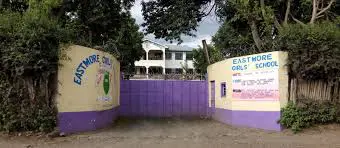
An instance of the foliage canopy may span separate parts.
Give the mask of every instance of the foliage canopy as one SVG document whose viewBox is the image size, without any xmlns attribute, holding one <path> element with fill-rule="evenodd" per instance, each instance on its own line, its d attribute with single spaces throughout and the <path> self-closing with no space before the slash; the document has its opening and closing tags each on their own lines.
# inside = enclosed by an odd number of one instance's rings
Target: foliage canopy
<svg viewBox="0 0 340 148">
<path fill-rule="evenodd" d="M 54 99 L 57 94 L 56 89 L 57 81 L 56 74 L 60 57 L 64 59 L 63 50 L 69 43 L 73 43 L 91 47 L 95 47 L 100 46 L 104 50 L 111 53 L 115 53 L 117 47 L 121 54 L 119 58 L 122 70 L 128 71 L 133 69 L 134 61 L 139 60 L 142 55 L 142 42 L 143 34 L 138 31 L 139 27 L 135 24 L 135 20 L 131 16 L 129 10 L 133 4 L 133 0 L 126 0 L 122 1 L 118 0 L 89 1 L 69 0 L 46 0 L 42 1 L 36 0 L 0 0 L 0 27 L 0 102 L 0 130 L 11 132 L 14 131 L 50 131 L 54 129 L 56 125 L 57 112 Z"/>
<path fill-rule="evenodd" d="M 303 0 L 299 1 L 287 0 L 274 1 L 268 0 L 181 0 L 172 3 L 165 0 L 157 0 L 155 1 L 143 2 L 143 11 L 147 33 L 154 33 L 157 38 L 164 38 L 168 40 L 181 40 L 181 35 L 192 35 L 201 20 L 211 12 L 214 12 L 222 24 L 220 28 L 213 38 L 214 46 L 223 54 L 232 57 L 252 54 L 278 50 L 289 51 L 289 61 L 291 76 L 309 80 L 320 79 L 333 81 L 339 78 L 339 52 L 339 25 L 340 5 L 339 1 L 331 0 Z"/>
<path fill-rule="evenodd" d="M 340 81 L 340 29 L 332 22 L 323 22 L 312 25 L 302 26 L 298 24 L 292 24 L 285 27 L 281 29 L 277 39 L 273 44 L 273 48 L 284 51 L 288 51 L 289 55 L 288 64 L 290 71 L 291 76 L 307 80 L 324 80 L 330 82 Z"/>
<path fill-rule="evenodd" d="M 203 49 L 202 47 L 198 47 L 198 48 L 193 50 L 193 60 L 194 58 L 193 64 L 195 68 L 196 72 L 202 75 L 206 74 L 207 72 L 208 63 Z M 213 63 L 220 61 L 224 58 L 223 57 L 219 50 L 218 50 L 214 47 L 212 45 L 208 45 L 208 50 L 210 58 L 210 62 Z"/>
<path fill-rule="evenodd" d="M 0 105 L 0 130 L 11 131 L 24 131 L 28 130 L 35 131 L 52 131 L 56 124 L 56 109 L 53 97 L 56 81 L 53 79 L 57 71 L 59 55 L 61 54 L 62 43 L 67 43 L 68 31 L 63 28 L 55 21 L 45 16 L 39 16 L 29 13 L 22 15 L 18 13 L 8 12 L 4 12 L 0 14 L 0 21 L 5 23 L 0 24 L 0 82 L 0 99 L 2 103 Z"/>
</svg>

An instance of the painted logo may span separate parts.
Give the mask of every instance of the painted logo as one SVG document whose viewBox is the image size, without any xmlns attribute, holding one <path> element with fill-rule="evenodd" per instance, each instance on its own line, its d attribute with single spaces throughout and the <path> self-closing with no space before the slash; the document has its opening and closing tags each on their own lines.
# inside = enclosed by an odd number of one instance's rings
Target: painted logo
<svg viewBox="0 0 340 148">
<path fill-rule="evenodd" d="M 113 68 L 112 61 L 110 58 L 103 56 L 102 58 L 102 62 L 99 63 L 99 69 L 98 69 L 96 78 L 95 85 L 97 88 L 98 94 L 100 94 L 97 100 L 103 102 L 110 102 L 112 99 L 111 92 L 113 88 L 111 85 L 115 82 L 112 82 L 114 73 Z"/>
<path fill-rule="evenodd" d="M 104 75 L 103 83 L 103 87 L 105 95 L 107 95 L 109 93 L 110 85 L 110 76 L 109 72 L 105 72 Z"/>
</svg>

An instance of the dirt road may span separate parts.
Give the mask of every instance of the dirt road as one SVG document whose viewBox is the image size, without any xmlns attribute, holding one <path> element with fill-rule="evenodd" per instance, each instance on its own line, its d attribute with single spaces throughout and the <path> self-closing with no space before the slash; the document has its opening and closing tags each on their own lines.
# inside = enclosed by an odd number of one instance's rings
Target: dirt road
<svg viewBox="0 0 340 148">
<path fill-rule="evenodd" d="M 23 148 L 27 147 L 36 148 L 108 148 L 139 148 L 143 147 L 148 148 L 212 148 L 216 147 L 231 148 L 248 148 L 266 147 L 270 148 L 289 147 L 323 148 L 336 147 L 340 147 L 340 125 L 331 125 L 314 128 L 298 134 L 294 134 L 288 130 L 281 132 L 271 132 L 255 129 L 231 127 L 231 126 L 208 120 L 140 120 L 134 121 L 126 120 L 120 120 L 112 127 L 97 131 L 78 134 L 65 137 L 50 139 L 46 138 L 28 137 L 16 137 L 0 136 L 0 148 Z"/>
</svg>

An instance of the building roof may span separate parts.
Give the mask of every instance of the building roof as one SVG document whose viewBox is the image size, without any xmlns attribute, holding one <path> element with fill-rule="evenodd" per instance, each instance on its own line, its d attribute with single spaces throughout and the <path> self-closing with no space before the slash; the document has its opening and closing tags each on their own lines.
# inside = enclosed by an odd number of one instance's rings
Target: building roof
<svg viewBox="0 0 340 148">
<path fill-rule="evenodd" d="M 168 47 L 167 50 L 172 51 L 191 51 L 194 49 L 192 47 L 186 46 L 172 45 L 165 45 Z"/>
<path fill-rule="evenodd" d="M 147 41 L 162 47 L 167 48 L 167 46 L 161 44 L 156 42 L 149 39 L 143 39 L 143 42 Z"/>
<path fill-rule="evenodd" d="M 192 47 L 186 46 L 173 45 L 169 44 L 170 45 L 166 45 L 159 43 L 158 43 L 149 39 L 143 39 L 143 42 L 150 42 L 157 45 L 165 48 L 170 51 L 192 51 L 193 49 Z"/>
</svg>

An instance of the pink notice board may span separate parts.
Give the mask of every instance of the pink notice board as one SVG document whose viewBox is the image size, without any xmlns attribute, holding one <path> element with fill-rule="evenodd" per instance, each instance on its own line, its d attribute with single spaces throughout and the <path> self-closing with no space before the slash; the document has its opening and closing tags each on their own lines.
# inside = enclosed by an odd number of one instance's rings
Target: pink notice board
<svg viewBox="0 0 340 148">
<path fill-rule="evenodd" d="M 248 100 L 261 101 L 278 101 L 279 99 L 279 88 L 278 71 L 279 70 L 276 69 L 272 70 L 266 70 L 247 72 L 241 72 L 233 73 L 232 78 L 232 87 L 233 91 L 232 94 L 232 98 L 235 100 L 243 100 L 250 101 Z"/>
</svg>

